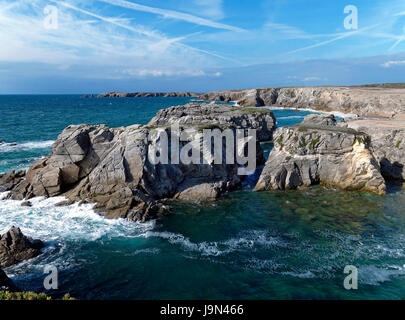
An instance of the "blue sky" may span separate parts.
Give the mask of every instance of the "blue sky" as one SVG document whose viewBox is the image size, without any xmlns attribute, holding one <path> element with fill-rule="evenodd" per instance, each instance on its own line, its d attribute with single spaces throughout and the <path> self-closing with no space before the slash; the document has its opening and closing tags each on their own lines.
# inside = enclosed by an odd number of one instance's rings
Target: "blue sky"
<svg viewBox="0 0 405 320">
<path fill-rule="evenodd" d="M 405 1 L 359 0 L 316 1 L 312 0 L 248 0 L 244 1 L 224 0 L 106 0 L 89 1 L 25 0 L 0 1 L 0 93 L 88 93 L 114 90 L 131 91 L 157 91 L 186 90 L 201 91 L 272 86 L 343 85 L 383 82 L 405 82 Z M 357 9 L 357 29 L 350 19 L 351 29 L 344 26 L 344 21 L 355 17 L 353 10 L 343 12 L 348 5 Z"/>
</svg>

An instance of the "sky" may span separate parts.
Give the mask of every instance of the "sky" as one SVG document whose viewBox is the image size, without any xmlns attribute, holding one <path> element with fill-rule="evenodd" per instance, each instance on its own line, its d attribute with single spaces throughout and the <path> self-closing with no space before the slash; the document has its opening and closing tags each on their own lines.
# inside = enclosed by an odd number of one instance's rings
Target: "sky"
<svg viewBox="0 0 405 320">
<path fill-rule="evenodd" d="M 205 92 L 215 90 L 281 86 L 352 85 L 388 82 L 405 82 L 405 0 L 239 0 L 95 0 L 87 1 L 65 0 L 0 0 L 0 94 L 95 93 L 110 91 L 184 91 Z"/>
</svg>

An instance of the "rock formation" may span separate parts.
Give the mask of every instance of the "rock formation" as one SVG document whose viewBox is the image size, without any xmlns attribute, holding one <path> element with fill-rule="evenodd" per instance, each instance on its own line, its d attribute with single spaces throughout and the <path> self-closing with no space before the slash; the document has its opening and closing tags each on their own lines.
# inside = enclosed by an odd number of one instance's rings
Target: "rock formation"
<svg viewBox="0 0 405 320">
<path fill-rule="evenodd" d="M 347 121 L 346 125 L 351 128 L 367 133 L 371 138 L 371 142 L 370 144 L 373 154 L 380 164 L 382 174 L 386 179 L 401 180 L 405 180 L 405 171 L 404 167 L 405 163 L 405 120 L 397 119 L 360 119 Z"/>
<path fill-rule="evenodd" d="M 267 109 L 234 107 L 225 105 L 190 103 L 185 105 L 159 110 L 155 117 L 147 124 L 150 126 L 167 126 L 176 123 L 180 125 L 196 125 L 203 126 L 212 124 L 217 125 L 231 125 L 239 129 L 243 129 L 248 128 L 257 130 L 257 139 L 260 141 L 270 141 L 276 126 L 276 120 L 272 112 Z"/>
<path fill-rule="evenodd" d="M 108 218 L 124 218 L 145 221 L 153 217 L 158 217 L 167 213 L 167 207 L 158 200 L 173 198 L 197 201 L 212 200 L 224 193 L 238 187 L 244 178 L 238 171 L 239 167 L 238 163 L 226 164 L 226 144 L 222 146 L 222 164 L 216 164 L 213 159 L 208 159 L 207 163 L 195 164 L 173 163 L 175 162 L 152 164 L 148 154 L 160 144 L 162 131 L 166 133 L 170 142 L 172 133 L 168 127 L 176 115 L 181 121 L 179 136 L 193 128 L 194 132 L 189 138 L 201 145 L 202 133 L 203 129 L 217 126 L 234 130 L 239 126 L 246 128 L 253 127 L 258 129 L 257 135 L 263 138 L 269 138 L 274 128 L 274 117 L 270 111 L 251 111 L 230 106 L 202 105 L 193 104 L 186 107 L 179 107 L 160 112 L 147 126 L 135 125 L 124 128 L 110 128 L 105 125 L 69 125 L 60 135 L 52 147 L 52 153 L 29 168 L 25 179 L 14 186 L 8 196 L 12 199 L 29 199 L 36 196 L 66 196 L 69 200 L 66 204 L 76 201 L 96 203 L 95 208 Z M 256 149 L 256 160 L 258 165 L 264 163 L 263 152 L 257 142 Z M 186 147 L 188 140 L 179 144 L 179 154 Z M 198 156 L 205 157 L 208 151 L 202 147 Z M 224 115 L 215 112 L 218 106 Z M 238 152 L 235 148 L 233 157 Z"/>
<path fill-rule="evenodd" d="M 44 247 L 44 244 L 39 240 L 33 240 L 24 236 L 20 229 L 13 226 L 11 229 L 0 237 L 0 267 L 4 268 L 35 257 L 41 253 L 40 249 Z"/>
<path fill-rule="evenodd" d="M 200 94 L 196 93 L 190 92 L 117 92 L 114 91 L 110 92 L 97 95 L 98 98 L 113 97 L 120 97 L 118 98 L 127 97 L 180 97 L 196 97 Z"/>
<path fill-rule="evenodd" d="M 25 171 L 21 171 L 15 172 L 14 170 L 10 172 L 5 174 L 1 174 L 0 177 L 0 192 L 4 192 L 9 191 L 11 190 L 23 180 L 25 176 Z"/>
<path fill-rule="evenodd" d="M 256 191 L 278 189 L 293 189 L 320 183 L 321 184 L 346 190 L 356 190 L 384 194 L 386 190 L 385 181 L 380 173 L 379 166 L 370 149 L 370 136 L 352 129 L 333 125 L 334 121 L 328 116 L 309 116 L 302 124 L 290 127 L 285 127 L 277 129 L 274 135 L 274 148 L 271 152 L 255 189 Z"/>
<path fill-rule="evenodd" d="M 4 271 L 0 268 L 0 291 L 18 291 L 18 288 L 14 285 L 13 281 L 9 278 L 8 277 Z"/>
<path fill-rule="evenodd" d="M 387 117 L 392 117 L 398 114 L 405 114 L 405 89 L 400 87 L 396 88 L 376 87 L 289 87 L 285 88 L 268 88 L 239 90 L 217 91 L 200 95 L 198 98 L 209 101 L 235 101 L 241 106 L 276 106 L 292 108 L 308 108 L 327 111 L 337 111 L 361 115 L 377 115 Z"/>
</svg>

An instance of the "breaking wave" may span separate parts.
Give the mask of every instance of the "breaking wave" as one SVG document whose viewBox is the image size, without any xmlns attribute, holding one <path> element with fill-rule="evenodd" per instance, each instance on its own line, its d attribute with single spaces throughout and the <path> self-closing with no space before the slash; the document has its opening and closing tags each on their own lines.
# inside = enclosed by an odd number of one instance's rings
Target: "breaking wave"
<svg viewBox="0 0 405 320">
<path fill-rule="evenodd" d="M 0 153 L 12 152 L 21 151 L 25 151 L 37 149 L 43 149 L 50 148 L 55 141 L 53 140 L 49 140 L 45 141 L 32 141 L 21 143 L 4 143 L 0 144 Z"/>
</svg>

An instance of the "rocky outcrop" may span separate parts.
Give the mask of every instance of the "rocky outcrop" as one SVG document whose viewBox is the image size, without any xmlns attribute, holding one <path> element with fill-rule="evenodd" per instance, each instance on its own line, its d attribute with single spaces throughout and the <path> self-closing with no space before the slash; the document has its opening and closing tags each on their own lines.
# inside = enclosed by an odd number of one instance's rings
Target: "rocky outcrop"
<svg viewBox="0 0 405 320">
<path fill-rule="evenodd" d="M 356 190 L 384 194 L 386 190 L 385 181 L 380 173 L 379 166 L 370 149 L 370 136 L 352 129 L 329 125 L 330 120 L 328 116 L 320 116 L 316 118 L 312 115 L 301 124 L 291 127 L 285 127 L 277 129 L 274 136 L 274 148 L 271 152 L 257 184 L 254 190 L 291 189 L 309 186 L 315 184 L 321 184 L 346 190 Z"/>
<path fill-rule="evenodd" d="M 178 106 L 160 110 L 152 120 L 148 124 L 148 126 L 168 126 L 173 124 L 177 124 L 185 126 L 194 126 L 207 127 L 207 125 L 222 126 L 232 126 L 239 129 L 251 128 L 257 130 L 257 139 L 260 141 L 267 141 L 271 140 L 274 131 L 276 127 L 276 120 L 271 110 L 255 108 L 244 108 L 225 105 L 190 103 L 182 106 Z"/>
<path fill-rule="evenodd" d="M 269 135 L 274 125 L 274 119 L 271 113 L 253 113 L 228 106 L 220 107 L 224 111 L 228 108 L 225 119 L 218 114 L 210 118 L 209 124 L 202 121 L 205 116 L 197 118 L 196 114 L 211 111 L 215 113 L 216 106 L 194 105 L 189 108 L 177 107 L 168 112 L 162 111 L 147 126 L 135 125 L 124 128 L 110 128 L 105 125 L 71 125 L 64 130 L 53 145 L 51 154 L 31 166 L 23 180 L 13 188 L 8 197 L 12 199 L 29 199 L 36 196 L 66 196 L 69 200 L 66 204 L 76 201 L 95 203 L 95 208 L 107 218 L 125 218 L 144 221 L 165 215 L 168 209 L 160 200 L 172 198 L 196 201 L 214 200 L 224 193 L 239 187 L 244 178 L 237 163 L 227 164 L 225 160 L 227 156 L 226 143 L 222 147 L 222 164 L 217 164 L 213 158 L 206 155 L 211 152 L 202 145 L 203 129 L 219 125 L 222 118 L 224 128 L 236 130 L 237 123 L 247 127 L 256 126 L 262 129 L 262 136 Z M 178 154 L 190 151 L 188 141 L 194 141 L 193 149 L 198 150 L 197 157 L 206 159 L 204 163 L 175 163 L 171 154 L 168 163 L 152 163 L 149 154 L 159 146 L 162 140 L 162 133 L 166 134 L 170 144 L 172 135 L 187 136 L 186 140 L 180 142 Z M 178 113 L 180 109 L 184 123 L 180 125 L 178 133 L 171 132 L 167 125 L 173 121 L 173 115 Z M 263 152 L 257 142 L 256 149 L 256 160 L 258 165 L 264 163 Z M 238 150 L 234 148 L 234 159 Z M 193 119 L 198 122 L 190 121 L 184 119 Z"/>
<path fill-rule="evenodd" d="M 392 117 L 399 114 L 405 114 L 405 89 L 400 87 L 396 88 L 376 87 L 290 87 L 286 88 L 269 88 L 240 90 L 218 91 L 200 95 L 198 98 L 209 101 L 235 101 L 241 106 L 276 106 L 290 108 L 308 108 L 327 111 L 337 111 L 361 115 L 377 115 L 387 117 Z"/>
<path fill-rule="evenodd" d="M 35 257 L 39 255 L 44 245 L 40 240 L 33 240 L 24 236 L 20 229 L 13 226 L 11 229 L 0 237 L 0 267 L 4 268 Z"/>
<path fill-rule="evenodd" d="M 107 97 L 110 98 L 112 97 L 116 98 L 131 97 L 129 98 L 138 97 L 196 97 L 200 94 L 196 93 L 190 92 L 118 92 L 112 91 L 114 92 L 110 92 L 97 95 L 98 98 L 103 98 Z"/>
<path fill-rule="evenodd" d="M 14 284 L 12 280 L 8 277 L 4 271 L 0 268 L 0 291 L 18 291 L 18 289 Z"/>
<path fill-rule="evenodd" d="M 351 120 L 344 123 L 347 127 L 367 133 L 371 138 L 371 142 L 370 144 L 373 154 L 380 164 L 382 174 L 386 179 L 399 180 L 405 180 L 405 120 L 388 119 L 361 119 L 357 120 Z"/>
<path fill-rule="evenodd" d="M 1 174 L 0 177 L 0 192 L 4 192 L 12 190 L 17 185 L 24 179 L 25 175 L 25 171 L 21 171 L 15 172 L 14 170 L 10 172 L 5 174 Z"/>
</svg>

